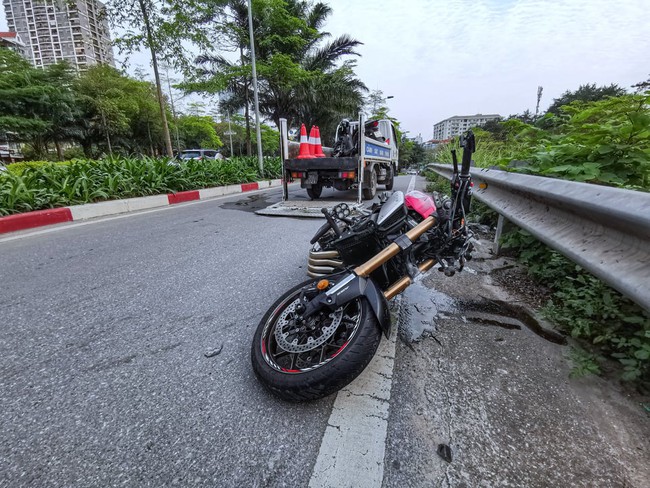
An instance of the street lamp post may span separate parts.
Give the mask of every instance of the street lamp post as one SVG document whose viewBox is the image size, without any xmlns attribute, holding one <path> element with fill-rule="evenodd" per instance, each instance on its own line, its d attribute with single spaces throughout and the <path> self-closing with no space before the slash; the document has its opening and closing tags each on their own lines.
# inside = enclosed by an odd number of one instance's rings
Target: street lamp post
<svg viewBox="0 0 650 488">
<path fill-rule="evenodd" d="M 256 130 L 260 176 L 263 174 L 263 159 L 261 137 L 261 133 L 259 111 L 259 104 L 257 80 L 255 50 L 253 29 L 252 12 L 251 0 L 248 0 L 248 18 L 249 24 L 250 46 L 251 52 L 252 72 L 253 82 L 256 125 Z"/>
</svg>

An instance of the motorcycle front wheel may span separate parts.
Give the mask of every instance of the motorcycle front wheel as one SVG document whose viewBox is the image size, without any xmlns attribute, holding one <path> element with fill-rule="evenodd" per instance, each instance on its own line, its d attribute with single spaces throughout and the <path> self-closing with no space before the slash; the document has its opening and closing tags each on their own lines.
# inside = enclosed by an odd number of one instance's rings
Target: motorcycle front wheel
<svg viewBox="0 0 650 488">
<path fill-rule="evenodd" d="M 254 336 L 251 354 L 253 368 L 259 380 L 274 394 L 284 400 L 297 402 L 318 399 L 334 393 L 348 384 L 362 372 L 375 354 L 381 339 L 381 332 L 376 318 L 366 299 L 362 297 L 356 299 L 333 311 L 325 310 L 310 317 L 301 327 L 295 326 L 296 306 L 300 303 L 301 289 L 318 281 L 310 280 L 289 290 L 272 305 L 260 322 Z"/>
</svg>

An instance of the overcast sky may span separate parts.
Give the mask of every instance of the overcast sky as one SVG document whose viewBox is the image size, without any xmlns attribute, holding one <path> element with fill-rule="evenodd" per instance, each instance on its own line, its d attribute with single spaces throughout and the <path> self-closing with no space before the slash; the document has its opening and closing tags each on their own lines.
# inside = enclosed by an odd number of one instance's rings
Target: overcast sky
<svg viewBox="0 0 650 488">
<path fill-rule="evenodd" d="M 329 0 L 333 13 L 324 29 L 336 36 L 347 33 L 364 43 L 359 49 L 357 73 L 370 89 L 379 89 L 395 98 L 388 101 L 391 113 L 413 137 L 419 133 L 426 139 L 431 139 L 433 124 L 450 116 L 495 113 L 506 115 L 535 109 L 537 86 L 543 86 L 542 111 L 564 91 L 585 83 L 616 84 L 626 87 L 650 77 L 650 22 L 648 18 L 649 0 L 372 0 Z M 0 8 L 0 30 L 6 30 L 4 11 Z"/>
</svg>

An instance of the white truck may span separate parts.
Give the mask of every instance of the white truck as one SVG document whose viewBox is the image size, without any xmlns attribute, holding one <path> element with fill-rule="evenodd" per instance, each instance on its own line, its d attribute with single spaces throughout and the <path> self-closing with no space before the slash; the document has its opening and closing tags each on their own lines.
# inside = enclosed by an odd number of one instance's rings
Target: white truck
<svg viewBox="0 0 650 488">
<path fill-rule="evenodd" d="M 384 119 L 366 121 L 362 114 L 357 121 L 342 120 L 337 129 L 336 142 L 333 149 L 324 148 L 324 152 L 329 155 L 325 157 L 306 159 L 299 159 L 295 157 L 297 149 L 295 144 L 291 156 L 287 133 L 286 120 L 281 119 L 280 127 L 283 167 L 284 199 L 288 198 L 287 182 L 299 179 L 302 187 L 306 189 L 311 199 L 319 199 L 324 187 L 331 187 L 343 191 L 357 189 L 357 202 L 361 203 L 362 199 L 372 199 L 376 194 L 378 185 L 384 185 L 386 190 L 391 190 L 398 170 L 398 159 L 397 136 L 394 125 L 390 120 Z M 359 127 L 364 127 L 364 131 L 358 131 Z"/>
</svg>

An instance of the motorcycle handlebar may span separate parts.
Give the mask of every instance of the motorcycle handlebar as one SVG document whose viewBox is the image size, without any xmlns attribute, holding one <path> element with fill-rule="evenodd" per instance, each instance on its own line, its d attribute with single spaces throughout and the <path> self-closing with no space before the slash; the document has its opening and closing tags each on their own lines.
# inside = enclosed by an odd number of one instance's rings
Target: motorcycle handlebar
<svg viewBox="0 0 650 488">
<path fill-rule="evenodd" d="M 472 131 L 470 130 L 462 137 L 461 142 L 461 146 L 463 147 L 463 151 L 461 171 L 461 175 L 465 176 L 469 175 L 472 154 L 475 150 L 475 137 Z"/>
</svg>

